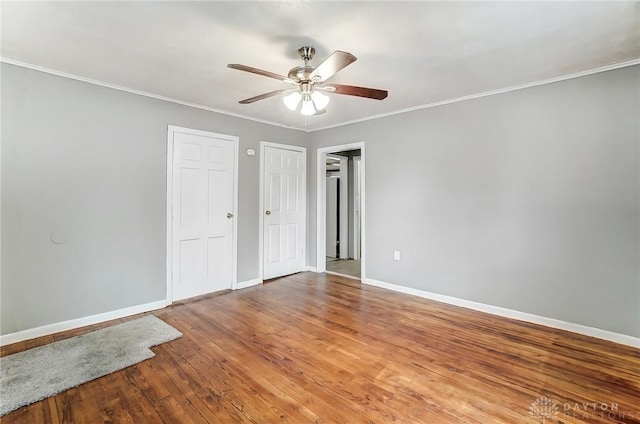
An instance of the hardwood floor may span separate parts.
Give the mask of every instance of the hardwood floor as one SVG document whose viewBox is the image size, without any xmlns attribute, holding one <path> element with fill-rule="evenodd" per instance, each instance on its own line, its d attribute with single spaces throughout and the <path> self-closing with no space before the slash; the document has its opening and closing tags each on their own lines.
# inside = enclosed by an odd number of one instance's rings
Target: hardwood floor
<svg viewBox="0 0 640 424">
<path fill-rule="evenodd" d="M 140 423 L 388 423 L 575 423 L 640 423 L 640 350 L 571 333 L 473 311 L 364 285 L 340 276 L 301 273 L 251 288 L 175 305 L 152 313 L 184 333 L 182 338 L 153 348 L 156 357 L 3 416 L 2 424 L 63 422 L 86 423 L 111 422 Z M 3 347 L 0 353 L 5 355 L 123 321 L 115 321 Z M 557 409 L 545 409 L 541 397 L 550 398 Z"/>
</svg>

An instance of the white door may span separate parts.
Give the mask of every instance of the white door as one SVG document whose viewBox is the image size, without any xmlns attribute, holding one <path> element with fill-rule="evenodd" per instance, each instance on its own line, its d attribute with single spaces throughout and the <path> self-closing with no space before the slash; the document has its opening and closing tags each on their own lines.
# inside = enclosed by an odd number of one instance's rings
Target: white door
<svg viewBox="0 0 640 424">
<path fill-rule="evenodd" d="M 236 150 L 237 138 L 213 133 L 170 127 L 170 141 L 173 149 L 172 180 L 172 301 L 196 296 L 232 287 L 234 275 L 234 214 Z"/>
<path fill-rule="evenodd" d="M 305 151 L 265 146 L 263 160 L 263 182 L 264 186 L 263 201 L 264 211 L 263 220 L 263 279 L 268 279 L 303 271 L 305 264 L 305 205 L 305 194 L 306 156 Z"/>
</svg>

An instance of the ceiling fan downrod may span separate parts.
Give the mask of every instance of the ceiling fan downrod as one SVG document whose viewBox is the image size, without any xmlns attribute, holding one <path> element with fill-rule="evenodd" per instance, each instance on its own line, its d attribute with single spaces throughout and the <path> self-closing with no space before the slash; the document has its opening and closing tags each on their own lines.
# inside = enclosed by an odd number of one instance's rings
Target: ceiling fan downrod
<svg viewBox="0 0 640 424">
<path fill-rule="evenodd" d="M 298 49 L 298 53 L 305 63 L 305 66 L 308 66 L 308 62 L 312 59 L 315 54 L 315 49 L 312 47 L 308 46 L 304 46 Z"/>
</svg>

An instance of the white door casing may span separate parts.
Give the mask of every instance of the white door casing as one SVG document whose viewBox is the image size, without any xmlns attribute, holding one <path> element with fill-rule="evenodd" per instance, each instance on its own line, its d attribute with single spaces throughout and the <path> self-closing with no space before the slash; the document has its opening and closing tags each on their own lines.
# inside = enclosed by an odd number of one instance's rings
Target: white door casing
<svg viewBox="0 0 640 424">
<path fill-rule="evenodd" d="M 339 232 L 340 238 L 339 255 L 340 259 L 348 259 L 349 234 L 348 215 L 349 206 L 348 203 L 348 193 L 349 181 L 348 174 L 349 160 L 347 157 L 339 156 L 340 162 L 340 169 L 339 173 L 340 177 L 339 190 L 339 203 L 340 225 Z"/>
<path fill-rule="evenodd" d="M 306 149 L 301 147 L 282 145 L 273 143 L 261 142 L 261 215 L 262 279 L 268 279 L 303 271 L 306 263 L 305 251 L 306 235 Z"/>
<path fill-rule="evenodd" d="M 348 209 L 349 211 L 348 198 L 349 180 L 348 176 L 349 158 L 338 154 L 334 155 L 327 155 L 328 158 L 336 159 L 340 161 L 337 183 L 339 188 L 336 194 L 339 201 L 333 198 L 334 206 L 328 198 L 327 202 L 327 206 L 336 207 L 339 203 L 339 228 L 338 232 L 340 243 L 339 242 L 338 259 L 348 259 L 349 241 Z M 335 217 L 328 217 L 326 224 L 328 228 L 330 224 L 337 225 L 337 222 L 331 222 Z M 335 257 L 334 253 L 327 251 L 327 257 Z M 327 250 L 331 242 L 335 243 L 336 239 L 331 241 L 327 240 Z M 337 182 L 333 180 L 333 185 Z"/>
<path fill-rule="evenodd" d="M 339 194 L 338 189 L 338 185 L 339 177 L 336 176 L 326 177 L 326 231 L 326 256 L 332 258 L 340 257 L 336 254 L 336 250 L 338 235 L 338 198 Z"/>
<path fill-rule="evenodd" d="M 354 260 L 360 260 L 360 229 L 361 225 L 360 220 L 360 175 L 361 159 L 359 156 L 353 158 L 354 172 L 353 171 L 354 181 L 353 215 L 354 214 L 353 220 L 354 224 L 353 226 L 354 248 Z"/>
<path fill-rule="evenodd" d="M 168 253 L 168 299 L 173 301 L 231 288 L 236 284 L 236 250 L 237 180 L 238 138 L 233 136 L 169 126 L 168 143 Z"/>
</svg>

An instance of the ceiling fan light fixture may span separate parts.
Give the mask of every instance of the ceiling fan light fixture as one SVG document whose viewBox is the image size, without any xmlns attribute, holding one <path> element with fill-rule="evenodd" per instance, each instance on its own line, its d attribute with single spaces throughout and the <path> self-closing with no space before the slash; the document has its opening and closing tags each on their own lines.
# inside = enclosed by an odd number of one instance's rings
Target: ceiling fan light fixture
<svg viewBox="0 0 640 424">
<path fill-rule="evenodd" d="M 286 107 L 291 110 L 294 111 L 296 110 L 302 98 L 302 96 L 300 92 L 296 91 L 291 93 L 283 98 L 283 101 Z"/>
<path fill-rule="evenodd" d="M 311 95 L 311 99 L 312 99 L 316 109 L 319 110 L 324 110 L 328 105 L 330 101 L 330 97 L 320 92 L 316 91 L 314 91 Z"/>
<path fill-rule="evenodd" d="M 300 112 L 303 115 L 308 116 L 313 115 L 316 113 L 316 109 L 313 102 L 310 97 L 306 97 L 302 102 L 302 106 Z"/>
</svg>

